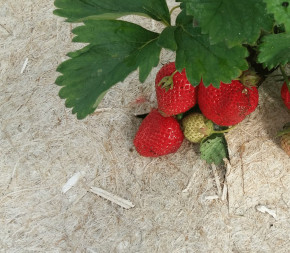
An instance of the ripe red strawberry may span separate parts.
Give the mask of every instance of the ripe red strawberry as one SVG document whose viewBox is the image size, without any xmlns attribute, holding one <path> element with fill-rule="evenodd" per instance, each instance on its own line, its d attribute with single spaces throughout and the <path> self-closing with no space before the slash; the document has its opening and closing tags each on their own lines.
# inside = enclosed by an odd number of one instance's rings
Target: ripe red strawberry
<svg viewBox="0 0 290 253">
<path fill-rule="evenodd" d="M 191 108 L 196 104 L 197 100 L 197 88 L 191 85 L 187 79 L 186 74 L 184 69 L 181 73 L 176 71 L 175 64 L 174 62 L 170 62 L 162 67 L 157 74 L 155 81 L 156 92 L 158 105 L 158 109 L 163 116 L 171 116 L 179 114 L 185 112 Z"/>
<path fill-rule="evenodd" d="M 176 152 L 180 147 L 183 141 L 184 137 L 183 133 L 177 120 L 173 117 L 164 117 L 156 110 L 158 109 L 153 109 L 142 122 L 138 130 L 134 139 L 134 144 L 139 154 L 143 156 L 150 157 L 156 157 Z"/>
<path fill-rule="evenodd" d="M 201 81 L 201 83 L 199 86 L 198 98 L 198 102 L 200 109 L 204 115 L 218 125 L 223 126 L 231 126 L 236 124 L 242 121 L 249 114 L 255 110 L 258 104 L 259 97 L 257 88 L 253 86 L 254 87 L 247 87 L 237 80 L 233 80 L 230 84 L 220 83 L 220 89 L 216 88 L 211 85 L 206 88 Z"/>
<path fill-rule="evenodd" d="M 286 82 L 284 82 L 281 89 L 281 96 L 284 102 L 284 103 L 289 110 L 290 110 L 290 93 L 288 88 Z"/>
</svg>

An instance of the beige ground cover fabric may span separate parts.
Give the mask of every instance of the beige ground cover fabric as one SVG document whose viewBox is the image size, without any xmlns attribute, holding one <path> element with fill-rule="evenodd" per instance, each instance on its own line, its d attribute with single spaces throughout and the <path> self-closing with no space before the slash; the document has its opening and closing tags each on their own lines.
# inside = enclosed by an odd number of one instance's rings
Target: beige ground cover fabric
<svg viewBox="0 0 290 253">
<path fill-rule="evenodd" d="M 138 156 L 132 144 L 135 133 L 141 121 L 133 115 L 146 112 L 156 105 L 153 83 L 158 68 L 154 69 L 144 85 L 138 82 L 138 74 L 134 73 L 108 93 L 95 114 L 80 122 L 64 105 L 64 101 L 58 98 L 59 87 L 53 84 L 57 76 L 56 67 L 66 58 L 64 54 L 80 46 L 72 44 L 71 24 L 63 23 L 63 19 L 53 16 L 53 1 L 34 0 L 20 1 L 0 0 L 0 167 L 0 252 L 240 252 L 289 252 L 290 244 L 290 192 L 289 159 L 279 147 L 275 134 L 290 118 L 289 112 L 282 105 L 274 78 L 269 78 L 260 90 L 260 103 L 257 110 L 227 136 L 230 152 L 231 164 L 214 172 L 211 167 L 200 160 L 198 148 L 185 141 L 179 151 L 175 154 L 153 159 Z M 126 209 L 91 192 L 91 187 L 97 187 L 133 203 L 134 208 Z M 131 17 L 127 18 L 145 26 L 158 32 L 162 27 L 144 18 Z M 163 64 L 174 59 L 173 53 L 163 51 L 161 60 Z M 229 191 L 224 200 L 218 195 L 226 185 Z M 176 4 L 172 1 L 168 1 L 171 7 Z"/>
</svg>

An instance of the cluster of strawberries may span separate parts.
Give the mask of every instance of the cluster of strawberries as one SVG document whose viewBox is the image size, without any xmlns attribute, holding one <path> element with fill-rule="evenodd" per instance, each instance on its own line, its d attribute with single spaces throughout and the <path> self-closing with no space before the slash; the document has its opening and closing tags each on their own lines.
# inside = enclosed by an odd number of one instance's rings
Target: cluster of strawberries
<svg viewBox="0 0 290 253">
<path fill-rule="evenodd" d="M 157 74 L 155 84 L 158 108 L 151 111 L 143 121 L 138 130 L 134 139 L 134 144 L 139 154 L 148 157 L 156 157 L 176 152 L 180 147 L 185 138 L 194 143 L 199 143 L 205 138 L 216 132 L 214 129 L 214 123 L 219 126 L 233 126 L 244 120 L 246 116 L 253 112 L 257 107 L 259 98 L 258 89 L 254 86 L 246 86 L 237 80 L 233 80 L 230 84 L 220 83 L 220 87 L 216 88 L 211 85 L 208 87 L 204 87 L 202 80 L 196 88 L 187 80 L 185 69 L 180 73 L 177 71 L 174 62 L 170 62 L 162 67 Z M 290 94 L 284 95 L 286 103 L 290 108 Z M 201 113 L 190 111 L 197 103 Z M 179 116 L 185 114 L 181 121 Z"/>
</svg>

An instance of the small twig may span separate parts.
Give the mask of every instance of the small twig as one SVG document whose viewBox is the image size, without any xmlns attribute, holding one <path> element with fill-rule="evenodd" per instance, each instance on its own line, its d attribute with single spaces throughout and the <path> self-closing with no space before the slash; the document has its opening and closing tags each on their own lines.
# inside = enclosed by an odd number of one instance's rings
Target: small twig
<svg viewBox="0 0 290 253">
<path fill-rule="evenodd" d="M 227 199 L 228 199 L 228 192 L 227 177 L 230 175 L 231 171 L 232 168 L 230 163 L 228 159 L 226 158 L 223 159 L 223 160 L 226 166 L 226 172 L 225 177 L 223 190 L 221 200 L 223 201 Z"/>
<path fill-rule="evenodd" d="M 91 187 L 90 191 L 93 193 L 98 195 L 120 206 L 126 209 L 133 208 L 135 205 L 131 202 L 113 194 L 106 191 L 100 188 L 96 187 Z"/>
<path fill-rule="evenodd" d="M 256 206 L 256 209 L 261 212 L 263 213 L 267 213 L 272 216 L 276 221 L 277 218 L 276 211 L 270 209 L 265 206 L 261 205 L 257 205 L 259 206 Z"/>
<path fill-rule="evenodd" d="M 241 161 L 241 168 L 242 178 L 242 182 L 243 194 L 245 194 L 245 180 L 244 171 L 243 158 L 243 154 L 245 151 L 245 143 L 243 143 L 239 150 L 239 153 Z"/>
<path fill-rule="evenodd" d="M 73 175 L 63 186 L 62 189 L 62 193 L 66 193 L 68 191 L 75 185 L 76 185 L 80 178 L 84 176 L 85 172 L 81 171 L 83 172 L 78 172 Z"/>
<path fill-rule="evenodd" d="M 227 199 L 228 189 L 227 185 L 225 182 L 223 189 L 221 199 L 223 201 Z"/>
<path fill-rule="evenodd" d="M 219 199 L 219 196 L 218 195 L 215 195 L 211 196 L 207 196 L 206 195 L 205 200 L 212 200 Z"/>
<path fill-rule="evenodd" d="M 28 58 L 26 58 L 23 65 L 20 73 L 23 74 L 27 66 L 28 62 Z"/>
</svg>

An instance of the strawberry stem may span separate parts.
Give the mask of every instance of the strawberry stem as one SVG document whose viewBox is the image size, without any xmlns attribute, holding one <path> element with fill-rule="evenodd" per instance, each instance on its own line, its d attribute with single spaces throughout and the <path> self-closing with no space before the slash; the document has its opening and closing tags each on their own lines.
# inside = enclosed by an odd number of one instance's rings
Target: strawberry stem
<svg viewBox="0 0 290 253">
<path fill-rule="evenodd" d="M 178 72 L 177 70 L 173 72 L 170 76 L 166 76 L 162 78 L 162 79 L 158 84 L 158 86 L 160 86 L 168 91 L 169 89 L 173 89 L 173 76 Z"/>
<path fill-rule="evenodd" d="M 179 113 L 181 114 L 176 115 L 176 119 L 179 120 L 181 120 L 182 119 L 184 114 L 183 113 Z"/>
<path fill-rule="evenodd" d="M 236 125 L 234 126 L 229 128 L 225 130 L 217 131 L 213 130 L 215 131 L 212 131 L 212 134 L 217 133 L 228 133 L 228 132 L 236 127 Z"/>
<path fill-rule="evenodd" d="M 170 10 L 170 15 L 172 15 L 173 11 L 181 6 L 179 5 L 174 7 Z"/>
<path fill-rule="evenodd" d="M 280 131 L 277 133 L 277 137 L 279 137 L 285 134 L 286 134 L 290 133 L 290 128 L 287 128 L 287 129 Z"/>
<path fill-rule="evenodd" d="M 244 71 L 242 75 L 241 75 L 239 79 L 240 79 L 241 83 L 248 88 L 251 88 L 255 86 L 259 83 L 261 79 L 257 74 L 255 71 L 249 69 L 249 70 Z"/>
<path fill-rule="evenodd" d="M 217 131 L 214 130 L 210 132 L 210 134 L 204 137 L 203 138 L 200 143 L 202 144 L 207 138 L 213 134 L 219 134 L 226 133 L 235 128 L 237 125 L 234 126 L 229 128 L 225 130 Z"/>
</svg>

